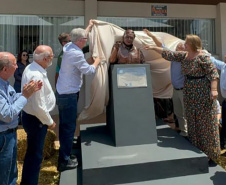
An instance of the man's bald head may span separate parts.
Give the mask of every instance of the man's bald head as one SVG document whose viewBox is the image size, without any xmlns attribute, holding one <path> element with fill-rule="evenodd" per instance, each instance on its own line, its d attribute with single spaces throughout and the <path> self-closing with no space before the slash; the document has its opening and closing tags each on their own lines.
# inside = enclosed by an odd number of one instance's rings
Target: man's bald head
<svg viewBox="0 0 226 185">
<path fill-rule="evenodd" d="M 0 77 L 4 80 L 8 80 L 12 75 L 13 77 L 13 75 L 15 71 L 18 66 L 17 67 L 16 59 L 14 55 L 8 52 L 0 52 Z"/>
<path fill-rule="evenodd" d="M 35 50 L 33 54 L 33 57 L 34 61 L 41 65 L 44 68 L 48 68 L 46 67 L 50 66 L 53 56 L 53 52 L 51 47 L 46 45 L 39 45 Z"/>
<path fill-rule="evenodd" d="M 16 61 L 16 59 L 14 55 L 12 53 L 8 52 L 0 52 L 0 71 L 3 70 L 4 67 L 9 67 L 12 63 Z"/>
<path fill-rule="evenodd" d="M 180 42 L 181 43 L 178 43 L 176 47 L 176 51 L 185 51 L 185 48 L 184 43 Z"/>
<path fill-rule="evenodd" d="M 51 53 L 52 55 L 52 51 L 51 47 L 50 47 L 46 45 L 39 45 L 35 50 L 33 55 L 34 55 L 33 57 L 36 62 L 36 60 L 38 61 L 42 61 L 44 57 L 48 57 Z"/>
</svg>

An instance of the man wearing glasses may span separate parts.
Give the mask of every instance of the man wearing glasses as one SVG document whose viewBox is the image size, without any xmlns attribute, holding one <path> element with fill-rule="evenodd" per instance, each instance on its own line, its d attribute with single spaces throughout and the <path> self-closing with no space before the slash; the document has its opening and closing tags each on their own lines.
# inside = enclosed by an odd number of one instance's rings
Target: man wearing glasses
<svg viewBox="0 0 226 185">
<path fill-rule="evenodd" d="M 59 74 L 60 69 L 63 55 L 63 49 L 58 56 L 56 68 L 55 81 L 55 85 L 56 85 Z M 67 33 L 61 33 L 58 37 L 58 39 L 60 43 L 62 46 L 62 47 L 69 42 L 70 42 L 70 35 Z M 86 46 L 82 48 L 82 50 L 84 54 L 88 52 L 89 52 L 89 46 Z"/>
<path fill-rule="evenodd" d="M 72 148 L 74 135 L 76 127 L 77 109 L 77 103 L 80 89 L 82 85 L 82 78 L 83 74 L 87 75 L 95 73 L 97 67 L 100 62 L 100 58 L 96 58 L 93 64 L 89 65 L 84 57 L 82 50 L 82 48 L 86 45 L 88 32 L 90 31 L 93 25 L 92 19 L 89 24 L 86 30 L 79 28 L 73 29 L 70 34 L 71 42 L 67 43 L 63 48 L 64 55 L 63 53 L 62 63 L 57 82 L 56 86 L 57 92 L 57 100 L 59 112 L 59 137 L 60 145 L 58 163 L 58 171 L 62 172 L 66 170 L 76 168 L 78 164 L 76 157 L 73 161 L 70 157 Z"/>
<path fill-rule="evenodd" d="M 56 100 L 55 96 L 47 76 L 47 68 L 52 65 L 52 61 L 54 56 L 51 47 L 44 45 L 39 45 L 35 50 L 33 54 L 33 61 L 30 65 L 25 68 L 22 78 L 22 85 L 26 83 L 32 79 L 39 80 L 43 82 L 43 88 L 39 91 L 33 94 L 33 96 L 28 99 L 28 104 L 24 108 L 22 114 L 22 122 L 24 129 L 27 134 L 27 149 L 24 161 L 22 175 L 21 185 L 25 185 L 38 184 L 38 181 L 40 169 L 43 158 L 43 150 L 45 138 L 47 133 L 47 129 L 54 129 L 56 125 L 49 112 L 54 109 Z"/>
<path fill-rule="evenodd" d="M 0 185 L 11 185 L 16 184 L 18 174 L 17 173 L 17 134 L 16 132 L 18 124 L 18 114 L 26 104 L 29 101 L 27 100 L 34 92 L 39 91 L 43 84 L 39 81 L 31 81 L 24 85 L 22 89 L 22 93 L 16 93 L 12 86 L 10 86 L 8 80 L 14 73 L 18 66 L 17 67 L 16 59 L 12 53 L 6 52 L 0 52 Z"/>
</svg>

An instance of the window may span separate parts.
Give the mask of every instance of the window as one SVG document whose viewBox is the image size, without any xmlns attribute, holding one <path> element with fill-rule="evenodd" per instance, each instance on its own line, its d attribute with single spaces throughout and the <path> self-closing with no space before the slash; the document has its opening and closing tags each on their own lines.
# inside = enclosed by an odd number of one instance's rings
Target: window
<svg viewBox="0 0 226 185">
<path fill-rule="evenodd" d="M 56 57 L 60 52 L 61 46 L 58 40 L 58 35 L 63 32 L 69 33 L 73 28 L 80 27 L 84 27 L 84 16 L 46 16 L 24 15 L 0 15 L 0 51 L 8 51 L 16 55 L 23 50 L 27 50 L 31 55 L 34 50 L 38 45 L 42 44 L 51 46 Z"/>
<path fill-rule="evenodd" d="M 125 29 L 130 28 L 136 31 L 140 31 L 144 28 L 146 28 L 154 32 L 165 32 L 173 35 L 179 38 L 184 40 L 187 34 L 195 34 L 199 36 L 202 40 L 203 48 L 207 50 L 212 54 L 216 53 L 215 40 L 215 23 L 214 19 L 186 19 L 164 18 L 159 19 L 161 18 L 156 19 L 152 18 L 153 19 L 147 18 L 139 18 L 117 17 L 98 17 L 98 19 L 103 21 L 112 23 L 121 27 Z"/>
</svg>

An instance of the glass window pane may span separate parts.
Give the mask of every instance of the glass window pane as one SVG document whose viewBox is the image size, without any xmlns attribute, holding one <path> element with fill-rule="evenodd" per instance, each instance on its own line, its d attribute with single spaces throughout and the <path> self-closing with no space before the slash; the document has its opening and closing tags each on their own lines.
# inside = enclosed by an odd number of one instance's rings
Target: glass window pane
<svg viewBox="0 0 226 185">
<path fill-rule="evenodd" d="M 112 23 L 123 28 L 123 29 L 127 29 L 130 28 L 136 31 L 140 31 L 144 28 L 146 28 L 154 32 L 165 32 L 173 35 L 179 38 L 184 40 L 185 39 L 187 34 L 195 34 L 199 36 L 202 40 L 203 44 L 203 48 L 207 50 L 211 53 L 214 54 L 216 53 L 215 40 L 215 20 L 213 19 L 187 19 L 165 18 L 145 18 L 113 17 L 98 17 L 98 19 L 104 21 Z"/>
<path fill-rule="evenodd" d="M 63 32 L 70 32 L 73 28 L 80 27 L 84 27 L 84 16 L 47 16 L 25 15 L 0 15 L 0 51 L 8 51 L 16 55 L 23 50 L 27 50 L 31 55 L 34 50 L 38 45 L 42 44 L 51 46 L 56 57 L 60 52 L 62 48 L 58 40 L 58 35 Z"/>
</svg>

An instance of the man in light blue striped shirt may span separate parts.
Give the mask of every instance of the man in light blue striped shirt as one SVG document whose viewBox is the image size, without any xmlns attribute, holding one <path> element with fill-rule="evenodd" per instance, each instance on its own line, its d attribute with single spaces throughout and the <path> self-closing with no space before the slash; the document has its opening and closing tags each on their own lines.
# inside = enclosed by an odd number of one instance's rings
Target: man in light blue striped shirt
<svg viewBox="0 0 226 185">
<path fill-rule="evenodd" d="M 187 137 L 187 121 L 185 117 L 185 113 L 183 95 L 184 80 L 184 76 L 182 73 L 181 68 L 181 64 L 180 62 L 170 61 L 171 65 L 171 80 L 173 87 L 173 100 L 174 112 L 177 117 L 179 125 L 180 133 L 181 136 Z M 162 47 L 165 48 L 164 44 L 153 34 L 146 29 L 144 29 L 144 32 L 153 39 L 153 40 L 158 47 Z M 176 47 L 176 51 L 185 51 L 185 48 L 183 42 L 179 42 Z"/>
<path fill-rule="evenodd" d="M 14 73 L 17 67 L 16 59 L 11 53 L 7 52 L 0 52 L 0 185 L 12 185 L 16 184 L 17 178 L 17 138 L 16 131 L 18 124 L 18 114 L 26 104 L 28 99 L 33 93 L 41 88 L 42 84 L 41 82 L 37 82 L 31 81 L 23 86 L 22 93 L 16 93 L 12 86 L 10 86 L 8 80 Z"/>
<path fill-rule="evenodd" d="M 221 150 L 224 150 L 225 148 L 225 141 L 224 141 L 226 133 L 226 63 L 216 59 L 214 57 L 210 56 L 211 61 L 214 63 L 217 69 L 221 70 L 220 79 L 220 86 L 221 94 L 224 99 L 224 101 L 222 103 L 222 128 L 220 134 L 220 140 Z"/>
<path fill-rule="evenodd" d="M 75 168 L 77 167 L 78 163 L 76 158 L 72 160 L 70 156 L 72 148 L 74 135 L 76 127 L 77 109 L 77 103 L 80 89 L 82 85 L 82 78 L 83 74 L 87 75 L 95 73 L 96 69 L 100 62 L 100 58 L 96 58 L 93 64 L 89 65 L 84 57 L 82 50 L 82 48 L 86 45 L 88 32 L 91 30 L 93 24 L 91 20 L 90 23 L 86 30 L 80 28 L 74 29 L 70 32 L 71 41 L 64 46 L 63 49 L 64 54 L 63 55 L 62 62 L 56 86 L 57 92 L 57 101 L 59 112 L 59 138 L 60 144 L 58 164 L 58 171 L 62 172 L 62 171 Z"/>
</svg>

